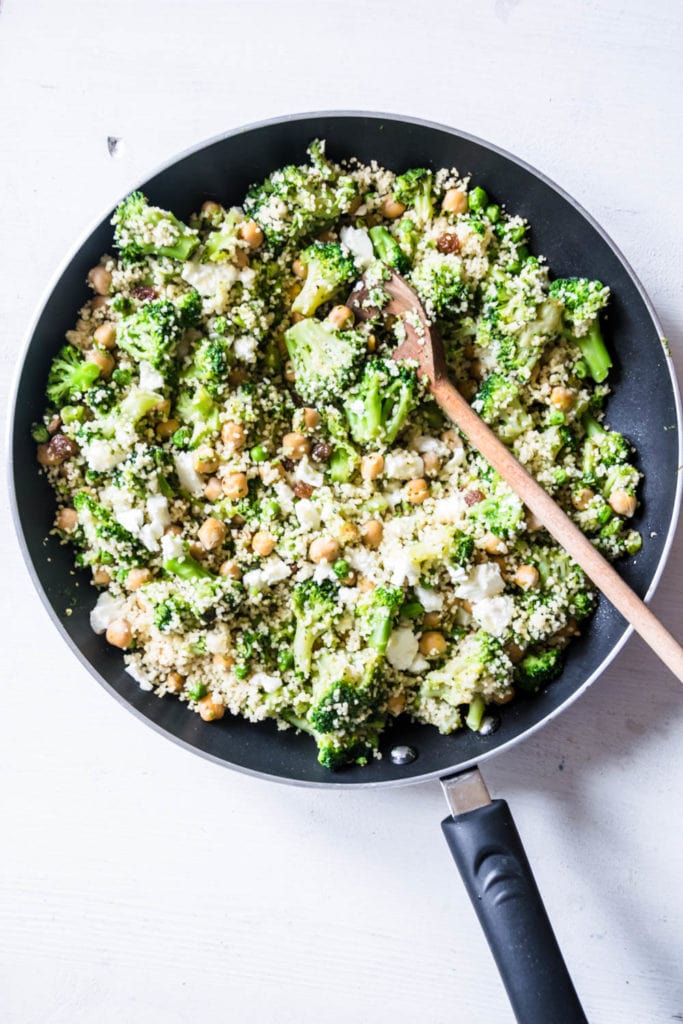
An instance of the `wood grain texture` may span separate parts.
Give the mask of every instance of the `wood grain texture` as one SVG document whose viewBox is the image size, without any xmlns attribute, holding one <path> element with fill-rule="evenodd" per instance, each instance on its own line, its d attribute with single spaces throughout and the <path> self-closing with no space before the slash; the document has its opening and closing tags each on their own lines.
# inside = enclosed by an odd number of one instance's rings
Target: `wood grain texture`
<svg viewBox="0 0 683 1024">
<path fill-rule="evenodd" d="M 223 1024 L 340 1024 L 357 1016 L 377 1024 L 411 1020 L 433 1024 L 507 1024 L 512 1020 L 501 985 L 437 827 L 446 807 L 436 784 L 389 792 L 331 793 L 267 785 L 208 764 L 163 740 L 116 706 L 65 650 L 32 591 L 13 539 L 3 486 L 0 543 L 4 707 L 0 723 L 0 1018 L 4 1024 Z M 416 14 L 413 2 L 262 2 L 143 0 L 4 0 L 0 9 L 0 298 L 0 402 L 4 405 L 23 332 L 58 260 L 94 217 L 163 158 L 222 129 L 287 111 L 339 107 L 395 110 L 454 124 L 512 150 L 557 180 L 596 216 L 636 268 L 665 325 L 680 378 L 683 374 L 680 196 L 683 10 L 674 0 L 646 6 L 633 0 L 437 2 Z M 513 808 L 550 916 L 591 1020 L 607 1024 L 667 1024 L 683 1016 L 682 837 L 680 822 L 683 716 L 678 685 L 638 639 L 633 639 L 591 691 L 538 736 L 485 766 L 487 785 Z M 652 608 L 673 629 L 683 622 L 681 531 Z M 400 71 L 407 50 L 414 66 L 409 79 Z"/>
</svg>

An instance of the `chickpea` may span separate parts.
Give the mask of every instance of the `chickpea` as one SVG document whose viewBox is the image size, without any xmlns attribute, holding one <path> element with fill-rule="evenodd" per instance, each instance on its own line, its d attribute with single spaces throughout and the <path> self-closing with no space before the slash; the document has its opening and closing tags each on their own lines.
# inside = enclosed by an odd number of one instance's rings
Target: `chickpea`
<svg viewBox="0 0 683 1024">
<path fill-rule="evenodd" d="M 205 549 L 202 544 L 198 541 L 189 541 L 188 548 L 191 556 L 197 560 L 201 559 L 205 553 Z"/>
<path fill-rule="evenodd" d="M 201 213 L 207 217 L 212 217 L 223 212 L 223 208 L 218 202 L 211 200 L 205 200 L 201 207 Z"/>
<path fill-rule="evenodd" d="M 398 202 L 391 194 L 383 197 L 380 204 L 380 211 L 383 217 L 390 219 L 396 219 L 401 216 L 406 211 L 406 206 L 402 203 Z"/>
<path fill-rule="evenodd" d="M 372 353 L 375 352 L 377 345 L 377 337 L 373 334 L 369 334 L 367 338 L 367 345 L 368 351 Z"/>
<path fill-rule="evenodd" d="M 619 515 L 628 518 L 632 517 L 635 514 L 637 503 L 635 496 L 629 494 L 625 491 L 620 489 L 615 489 L 609 496 L 608 502 L 613 511 Z"/>
<path fill-rule="evenodd" d="M 180 525 L 176 524 L 171 524 L 164 530 L 164 534 L 169 535 L 182 536 L 182 529 Z"/>
<path fill-rule="evenodd" d="M 150 570 L 146 568 L 133 568 L 127 573 L 125 583 L 128 590 L 132 591 L 136 591 L 152 579 L 152 574 Z"/>
<path fill-rule="evenodd" d="M 463 441 L 459 434 L 454 429 L 450 429 L 441 434 L 441 439 L 446 446 L 451 450 L 458 450 L 463 448 Z"/>
<path fill-rule="evenodd" d="M 266 557 L 271 554 L 275 547 L 275 537 L 264 531 L 259 531 L 254 534 L 252 541 L 252 548 L 255 553 L 262 557 Z"/>
<path fill-rule="evenodd" d="M 91 310 L 95 311 L 104 307 L 107 305 L 108 301 L 107 297 L 103 295 L 97 295 L 92 298 L 88 304 Z"/>
<path fill-rule="evenodd" d="M 384 456 L 380 453 L 372 453 L 362 457 L 361 462 L 361 475 L 364 480 L 371 481 L 377 478 L 384 471 Z"/>
<path fill-rule="evenodd" d="M 296 258 L 292 265 L 292 271 L 296 277 L 302 280 L 306 278 L 308 270 L 306 264 L 302 262 L 299 258 Z"/>
<path fill-rule="evenodd" d="M 425 630 L 432 630 L 437 629 L 440 624 L 440 613 L 436 611 L 425 613 L 423 618 L 422 625 Z"/>
<path fill-rule="evenodd" d="M 581 511 L 586 509 L 595 496 L 594 492 L 591 488 L 585 487 L 577 491 L 572 497 L 572 502 L 575 508 Z"/>
<path fill-rule="evenodd" d="M 290 432 L 282 437 L 282 446 L 285 456 L 297 460 L 303 459 L 304 455 L 309 455 L 311 447 L 310 441 L 305 435 L 298 432 Z"/>
<path fill-rule="evenodd" d="M 240 567 L 236 560 L 232 559 L 223 562 L 220 567 L 219 570 L 220 575 L 233 579 L 240 579 L 242 575 L 242 572 Z"/>
<path fill-rule="evenodd" d="M 456 188 L 452 188 L 447 190 L 442 201 L 441 207 L 443 211 L 455 215 L 466 212 L 468 208 L 468 202 L 466 193 Z"/>
<path fill-rule="evenodd" d="M 212 695 L 207 695 L 198 702 L 198 708 L 200 716 L 204 722 L 208 722 L 221 719 L 225 713 L 225 708 L 222 702 Z"/>
<path fill-rule="evenodd" d="M 529 532 L 533 532 L 537 531 L 543 527 L 542 523 L 534 513 L 527 509 L 526 514 L 526 524 Z"/>
<path fill-rule="evenodd" d="M 425 471 L 432 475 L 437 474 L 440 468 L 441 462 L 440 458 L 437 452 L 433 451 L 427 451 L 422 453 L 422 457 Z"/>
<path fill-rule="evenodd" d="M 413 504 L 420 504 L 425 501 L 429 494 L 429 486 L 426 480 L 422 478 L 415 478 L 407 483 L 405 491 L 407 500 Z"/>
<path fill-rule="evenodd" d="M 201 445 L 194 454 L 194 458 L 193 463 L 195 471 L 199 474 L 207 474 L 214 473 L 218 468 L 219 464 L 219 460 L 214 450 L 209 446 L 205 445 Z"/>
<path fill-rule="evenodd" d="M 504 652 L 513 664 L 517 664 L 522 658 L 524 654 L 524 650 L 520 646 L 513 642 L 510 642 L 504 646 Z"/>
<path fill-rule="evenodd" d="M 296 375 L 293 362 L 291 360 L 287 360 L 285 364 L 284 373 L 285 378 L 288 383 L 294 383 L 296 379 Z"/>
<path fill-rule="evenodd" d="M 320 425 L 321 419 L 320 414 L 313 408 L 308 407 L 303 409 L 303 419 L 306 429 L 313 431 Z"/>
<path fill-rule="evenodd" d="M 404 694 L 393 694 L 389 699 L 387 703 L 387 710 L 393 717 L 397 717 L 404 711 L 406 702 Z"/>
<path fill-rule="evenodd" d="M 107 322 L 98 326 L 94 332 L 93 337 L 96 344 L 101 347 L 106 349 L 110 349 L 114 347 L 116 343 L 116 329 L 112 323 Z"/>
<path fill-rule="evenodd" d="M 109 294 L 112 280 L 112 275 L 103 265 L 97 265 L 91 269 L 88 275 L 88 282 L 96 293 L 101 296 L 105 296 Z"/>
<path fill-rule="evenodd" d="M 514 688 L 511 688 L 499 694 L 492 695 L 491 701 L 497 705 L 504 705 L 513 700 L 515 696 L 515 692 Z"/>
<path fill-rule="evenodd" d="M 222 496 L 223 492 L 222 484 L 219 478 L 213 475 L 208 481 L 204 489 L 204 495 L 208 501 L 217 501 Z"/>
<path fill-rule="evenodd" d="M 354 315 L 352 311 L 348 306 L 339 304 L 333 307 L 327 317 L 327 321 L 339 330 L 345 330 L 351 328 L 354 323 Z"/>
<path fill-rule="evenodd" d="M 351 522 L 343 522 L 337 533 L 337 539 L 342 546 L 350 546 L 356 543 L 360 537 L 360 531 L 357 525 Z"/>
<path fill-rule="evenodd" d="M 381 521 L 372 519 L 361 525 L 361 537 L 365 546 L 372 549 L 377 549 L 382 542 L 384 529 Z"/>
<path fill-rule="evenodd" d="M 162 440 L 170 438 L 181 426 L 179 420 L 172 418 L 160 422 L 156 427 L 156 434 L 158 438 Z"/>
<path fill-rule="evenodd" d="M 246 438 L 246 433 L 242 424 L 232 421 L 227 421 L 222 425 L 221 432 L 221 439 L 226 448 L 231 452 L 235 452 L 244 446 Z"/>
<path fill-rule="evenodd" d="M 106 630 L 106 639 L 112 645 L 122 649 L 128 648 L 132 642 L 133 637 L 131 625 L 125 618 L 112 620 Z"/>
<path fill-rule="evenodd" d="M 105 379 L 109 378 L 115 367 L 115 359 L 107 352 L 96 348 L 88 351 L 85 356 L 86 360 L 98 366 L 100 370 L 100 376 Z"/>
<path fill-rule="evenodd" d="M 571 409 L 574 403 L 576 395 L 574 391 L 560 386 L 556 386 L 552 388 L 550 395 L 550 402 L 560 411 L 565 412 Z"/>
<path fill-rule="evenodd" d="M 58 512 L 55 519 L 55 524 L 56 528 L 65 532 L 71 532 L 76 528 L 78 521 L 78 512 L 73 508 L 61 508 Z"/>
<path fill-rule="evenodd" d="M 422 634 L 419 643 L 419 650 L 426 658 L 434 658 L 439 657 L 445 653 L 447 646 L 447 641 L 441 632 L 435 631 L 429 631 Z"/>
<path fill-rule="evenodd" d="M 503 540 L 492 533 L 486 533 L 482 539 L 482 547 L 488 554 L 495 555 L 506 554 L 508 550 L 507 546 Z"/>
<path fill-rule="evenodd" d="M 198 537 L 200 542 L 204 549 L 208 551 L 216 549 L 223 544 L 226 534 L 226 527 L 224 523 L 214 517 L 208 517 L 202 524 L 198 531 Z"/>
<path fill-rule="evenodd" d="M 524 590 L 533 589 L 538 586 L 540 578 L 538 570 L 532 565 L 525 564 L 518 567 L 513 576 L 513 582 Z"/>
<path fill-rule="evenodd" d="M 242 472 L 236 472 L 227 475 L 223 480 L 222 484 L 224 493 L 230 500 L 238 500 L 248 496 L 248 484 L 246 474 Z"/>
<path fill-rule="evenodd" d="M 323 562 L 332 563 L 338 558 L 340 551 L 340 545 L 336 539 L 329 537 L 320 537 L 312 541 L 309 547 L 309 556 L 310 560 L 318 564 Z"/>
<path fill-rule="evenodd" d="M 165 680 L 167 693 L 168 692 L 177 694 L 182 691 L 186 678 L 176 671 L 172 671 L 168 675 Z"/>
<path fill-rule="evenodd" d="M 233 667 L 235 663 L 235 659 L 231 655 L 216 653 L 213 657 L 213 662 L 214 666 L 227 671 Z"/>
<path fill-rule="evenodd" d="M 300 279 L 291 283 L 286 289 L 286 294 L 291 303 L 293 302 L 301 292 L 303 286 Z M 299 314 L 292 314 L 292 319 Z"/>
<path fill-rule="evenodd" d="M 99 567 L 93 571 L 92 578 L 94 584 L 102 586 L 106 586 L 110 583 L 112 578 L 109 572 L 105 568 Z"/>
<path fill-rule="evenodd" d="M 250 249 L 256 249 L 260 247 L 264 240 L 264 235 L 262 230 L 258 224 L 252 220 L 248 220 L 241 223 L 239 229 L 239 234 L 241 239 L 246 242 Z"/>
</svg>

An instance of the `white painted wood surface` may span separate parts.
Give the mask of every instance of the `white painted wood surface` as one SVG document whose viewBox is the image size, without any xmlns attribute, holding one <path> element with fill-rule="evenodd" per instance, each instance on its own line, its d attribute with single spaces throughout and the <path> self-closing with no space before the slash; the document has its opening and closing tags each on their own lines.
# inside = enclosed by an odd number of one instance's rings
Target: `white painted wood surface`
<svg viewBox="0 0 683 1024">
<path fill-rule="evenodd" d="M 0 535 L 3 711 L 0 730 L 0 1020 L 5 1024 L 184 1024 L 188 1023 L 341 1024 L 346 1021 L 505 1024 L 512 1018 L 473 913 L 438 831 L 445 807 L 436 784 L 385 792 L 331 793 L 269 785 L 222 770 L 182 751 L 138 723 L 107 696 L 65 650 L 33 594 L 9 525 L 4 484 Z M 683 376 L 680 195 L 683 8 L 674 0 L 648 5 L 632 0 L 470 0 L 458 3 L 258 2 L 150 0 L 2 0 L 0 13 L 0 398 L 4 404 L 22 333 L 55 265 L 88 223 L 129 185 L 176 151 L 233 125 L 290 111 L 336 107 L 395 110 L 447 122 L 495 141 L 548 172 L 596 216 L 634 264 L 659 311 Z M 590 693 L 536 739 L 486 766 L 488 785 L 510 801 L 590 1020 L 607 1024 L 652 1024 L 683 1019 L 683 839 L 681 826 L 683 709 L 680 686 L 635 639 Z M 653 606 L 671 628 L 682 631 L 681 533 Z M 107 137 L 121 139 L 114 157 L 108 152 Z"/>
</svg>

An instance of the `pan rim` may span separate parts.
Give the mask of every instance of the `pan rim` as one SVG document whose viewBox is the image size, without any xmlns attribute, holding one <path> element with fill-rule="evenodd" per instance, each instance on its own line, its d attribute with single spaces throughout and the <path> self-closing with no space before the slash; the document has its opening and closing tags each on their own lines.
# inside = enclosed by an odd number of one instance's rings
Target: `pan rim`
<svg viewBox="0 0 683 1024">
<path fill-rule="evenodd" d="M 84 230 L 60 262 L 38 302 L 18 352 L 10 388 L 6 427 L 7 472 L 9 501 L 12 520 L 24 563 L 37 594 L 50 619 L 72 652 L 95 680 L 129 712 L 159 734 L 188 751 L 220 766 L 268 782 L 321 789 L 372 789 L 407 786 L 441 779 L 487 761 L 534 735 L 576 701 L 605 671 L 633 634 L 633 627 L 629 625 L 599 665 L 584 682 L 559 705 L 521 733 L 491 750 L 447 768 L 405 778 L 351 783 L 331 777 L 329 781 L 294 779 L 239 765 L 210 753 L 169 732 L 115 690 L 86 657 L 64 627 L 46 594 L 29 551 L 21 524 L 14 478 L 13 444 L 19 383 L 34 334 L 43 311 L 63 275 L 88 239 L 114 207 L 109 205 Z M 369 118 L 380 121 L 387 120 L 437 130 L 481 146 L 517 165 L 557 193 L 584 218 L 614 253 L 635 287 L 661 340 L 664 334 L 658 315 L 639 278 L 617 245 L 589 212 L 550 177 L 507 150 L 477 136 L 437 122 L 402 114 L 357 110 L 323 110 L 287 114 L 245 124 L 202 140 L 166 159 L 125 192 L 138 188 L 143 189 L 149 181 L 187 157 L 223 140 L 266 127 L 321 118 Z M 648 604 L 657 589 L 669 557 L 678 524 L 683 494 L 683 473 L 678 472 L 671 519 L 661 553 L 644 600 Z M 683 412 L 679 387 L 672 358 L 665 352 L 675 405 L 679 465 L 683 463 Z"/>
</svg>

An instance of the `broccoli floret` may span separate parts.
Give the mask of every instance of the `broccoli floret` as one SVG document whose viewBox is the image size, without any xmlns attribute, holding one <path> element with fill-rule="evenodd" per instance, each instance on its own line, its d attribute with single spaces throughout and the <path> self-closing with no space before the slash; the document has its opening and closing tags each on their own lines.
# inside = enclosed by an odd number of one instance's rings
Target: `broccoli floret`
<svg viewBox="0 0 683 1024">
<path fill-rule="evenodd" d="M 522 407 L 518 385 L 512 380 L 499 372 L 494 372 L 483 381 L 472 403 L 473 407 L 494 430 L 502 440 L 509 443 L 534 425 L 529 413 Z"/>
<path fill-rule="evenodd" d="M 46 389 L 46 394 L 50 402 L 59 407 L 68 399 L 75 398 L 91 387 L 100 375 L 100 368 L 94 363 L 87 361 L 81 357 L 77 349 L 70 345 L 64 345 L 53 360 L 49 371 Z"/>
<path fill-rule="evenodd" d="M 338 400 L 345 394 L 356 379 L 367 350 L 364 335 L 355 331 L 338 332 L 330 325 L 310 317 L 292 325 L 285 334 L 285 341 L 289 355 L 294 365 L 297 392 L 307 401 L 312 403 Z"/>
<path fill-rule="evenodd" d="M 600 282 L 582 278 L 568 278 L 552 281 L 549 290 L 549 296 L 562 304 L 568 337 L 577 344 L 586 363 L 591 376 L 596 383 L 601 383 L 605 380 L 612 365 L 612 361 L 602 336 L 599 319 L 599 313 L 606 305 L 609 299 L 609 289 Z"/>
<path fill-rule="evenodd" d="M 75 493 L 73 500 L 73 505 L 79 515 L 79 525 L 83 527 L 85 540 L 91 548 L 109 550 L 123 566 L 133 566 L 145 561 L 148 554 L 140 542 L 114 518 L 113 513 L 94 498 L 89 492 L 83 490 Z"/>
<path fill-rule="evenodd" d="M 318 658 L 312 690 L 312 702 L 307 718 L 318 735 L 341 731 L 357 731 L 360 726 L 373 716 L 376 705 L 379 658 L 375 653 L 368 659 L 360 672 L 357 665 L 351 663 L 341 653 L 334 653 L 328 656 L 323 655 Z"/>
<path fill-rule="evenodd" d="M 310 675 L 313 649 L 316 642 L 330 631 L 339 611 L 336 599 L 337 591 L 335 584 L 328 580 L 318 583 L 312 580 L 307 580 L 294 586 L 292 597 L 292 603 L 296 624 L 293 650 L 296 669 L 305 676 Z"/>
<path fill-rule="evenodd" d="M 202 302 L 201 296 L 195 288 L 185 293 L 175 300 L 175 304 L 179 314 L 181 323 L 183 327 L 197 327 L 201 321 L 203 313 Z"/>
<path fill-rule="evenodd" d="M 348 439 L 348 424 L 336 408 L 328 407 L 325 416 L 325 422 L 328 433 L 332 441 L 332 450 L 328 465 L 329 477 L 335 482 L 344 483 L 349 481 L 353 475 L 361 458 L 356 449 Z"/>
<path fill-rule="evenodd" d="M 326 736 L 318 745 L 318 760 L 321 765 L 333 771 L 339 770 L 352 764 L 363 766 L 367 765 L 377 744 L 377 736 L 360 738 L 343 734 L 332 738 Z"/>
<path fill-rule="evenodd" d="M 375 357 L 368 360 L 358 385 L 351 390 L 344 406 L 344 410 L 353 439 L 359 444 L 368 444 L 375 442 L 390 444 L 394 441 L 417 403 L 418 393 L 418 381 L 414 370 L 406 365 L 399 364 L 392 360 Z"/>
<path fill-rule="evenodd" d="M 146 255 L 158 255 L 186 261 L 198 245 L 197 233 L 183 223 L 170 212 L 151 205 L 141 192 L 137 191 L 127 196 L 117 208 L 111 222 L 115 228 L 114 240 L 124 260 L 134 260 Z"/>
<path fill-rule="evenodd" d="M 257 222 L 264 232 L 268 245 L 277 251 L 288 245 L 295 246 L 301 239 L 313 237 L 330 226 L 348 211 L 358 193 L 357 183 L 348 175 L 342 172 L 325 158 L 323 143 L 313 143 L 309 151 L 313 167 L 291 165 L 274 171 L 264 182 L 252 186 L 248 191 L 244 204 L 245 212 Z"/>
<path fill-rule="evenodd" d="M 461 531 L 457 530 L 454 533 L 449 557 L 452 564 L 465 568 L 471 560 L 474 550 L 474 542 L 472 538 Z"/>
<path fill-rule="evenodd" d="M 174 632 L 182 632 L 186 626 L 193 626 L 196 622 L 196 618 L 188 601 L 179 595 L 175 594 L 167 597 L 154 607 L 153 621 L 156 628 L 165 633 Z"/>
<path fill-rule="evenodd" d="M 146 361 L 165 375 L 173 369 L 177 346 L 183 331 L 181 314 L 173 303 L 164 299 L 143 304 L 133 315 L 124 319 L 117 334 L 117 344 L 138 362 Z"/>
<path fill-rule="evenodd" d="M 531 652 L 525 655 L 516 667 L 515 674 L 515 683 L 521 689 L 527 691 L 533 691 L 554 681 L 561 673 L 563 665 L 562 652 L 557 648 L 553 648 L 538 652 Z"/>
<path fill-rule="evenodd" d="M 339 244 L 331 242 L 316 242 L 302 251 L 299 257 L 300 261 L 307 267 L 307 272 L 302 289 L 292 305 L 292 311 L 306 317 L 311 317 L 322 304 L 333 299 L 343 289 L 347 288 L 357 275 L 354 260 Z"/>
<path fill-rule="evenodd" d="M 229 344 L 226 338 L 219 334 L 212 334 L 209 338 L 203 338 L 193 354 L 191 365 L 183 373 L 184 379 L 201 383 L 213 398 L 221 398 L 228 383 L 228 376 L 232 361 L 232 356 Z"/>
<path fill-rule="evenodd" d="M 372 241 L 375 254 L 378 259 L 401 274 L 407 273 L 410 268 L 410 260 L 402 249 L 398 242 L 385 227 L 380 225 L 371 228 L 369 234 Z"/>
<path fill-rule="evenodd" d="M 393 196 L 397 201 L 414 210 L 416 219 L 422 226 L 432 219 L 434 208 L 434 201 L 432 192 L 433 178 L 432 172 L 424 168 L 414 168 L 405 172 L 394 180 Z"/>
<path fill-rule="evenodd" d="M 238 241 L 238 228 L 239 222 L 235 211 L 229 210 L 219 227 L 207 236 L 202 253 L 202 261 L 220 262 L 229 260 L 235 253 Z"/>
<path fill-rule="evenodd" d="M 359 628 L 368 641 L 369 646 L 381 655 L 385 654 L 394 623 L 398 619 L 404 598 L 403 590 L 399 587 L 391 586 L 381 586 L 376 588 L 357 604 L 357 612 L 359 619 Z"/>
<path fill-rule="evenodd" d="M 398 241 L 406 257 L 411 261 L 415 255 L 422 236 L 414 221 L 407 217 L 403 217 L 399 222 L 397 227 L 398 233 Z"/>
<path fill-rule="evenodd" d="M 580 621 L 590 616 L 594 611 L 596 604 L 596 599 L 594 594 L 589 591 L 580 591 L 573 595 L 570 608 L 572 614 L 576 619 Z"/>
<path fill-rule="evenodd" d="M 192 391 L 182 391 L 177 398 L 175 408 L 176 413 L 181 422 L 191 428 L 192 432 L 186 443 L 188 447 L 194 448 L 207 438 L 218 433 L 220 426 L 220 410 L 209 390 L 204 386 L 200 384 Z"/>
<path fill-rule="evenodd" d="M 423 303 L 428 314 L 433 317 L 449 318 L 462 313 L 467 307 L 468 289 L 460 274 L 460 261 L 447 254 L 442 254 L 430 248 L 413 269 L 409 279 Z"/>
<path fill-rule="evenodd" d="M 492 485 L 489 493 L 484 500 L 473 506 L 470 510 L 471 518 L 484 524 L 487 530 L 499 538 L 511 538 L 519 533 L 524 522 L 524 508 L 523 504 L 516 494 L 504 483 L 498 474 L 494 473 L 492 477 Z"/>
<path fill-rule="evenodd" d="M 581 418 L 587 437 L 583 449 L 582 465 L 583 475 L 587 482 L 595 482 L 604 475 L 607 468 L 621 465 L 628 462 L 632 449 L 625 437 L 617 431 L 606 430 L 591 414 L 587 413 Z"/>
</svg>

